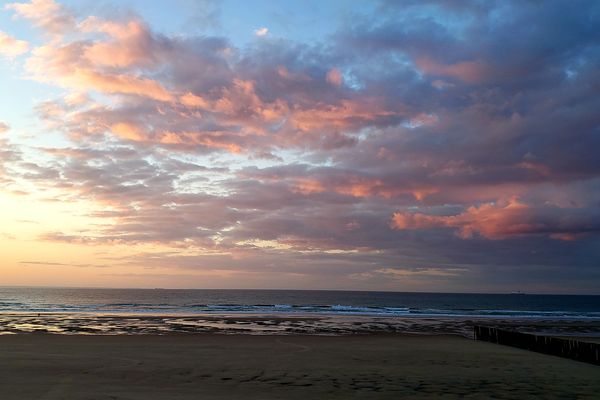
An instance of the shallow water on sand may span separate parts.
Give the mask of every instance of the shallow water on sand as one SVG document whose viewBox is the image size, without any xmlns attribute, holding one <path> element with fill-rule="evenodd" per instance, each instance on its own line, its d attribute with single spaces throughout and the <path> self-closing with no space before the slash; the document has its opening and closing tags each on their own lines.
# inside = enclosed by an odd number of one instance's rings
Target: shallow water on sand
<svg viewBox="0 0 600 400">
<path fill-rule="evenodd" d="M 415 293 L 264 290 L 207 290 L 117 289 L 0 288 L 0 334 L 43 332 L 61 334 L 100 334 L 104 335 L 190 333 L 302 334 L 331 335 L 382 333 L 454 334 L 471 337 L 473 324 L 512 326 L 522 331 L 581 336 L 600 336 L 600 296 L 579 296 Z"/>
<path fill-rule="evenodd" d="M 357 315 L 299 315 L 295 314 L 259 315 L 238 314 L 234 315 L 177 315 L 113 315 L 76 313 L 12 314 L 2 313 L 0 317 L 0 334 L 46 333 L 76 335 L 121 335 L 178 333 L 183 334 L 213 333 L 226 334 L 275 335 L 340 335 L 386 333 L 425 334 L 429 335 L 444 334 L 458 335 L 473 338 L 473 325 L 480 324 L 516 329 L 522 332 L 583 337 L 600 337 L 600 320 L 588 320 L 547 319 L 535 318 L 519 319 L 440 317 L 388 317 Z"/>
</svg>

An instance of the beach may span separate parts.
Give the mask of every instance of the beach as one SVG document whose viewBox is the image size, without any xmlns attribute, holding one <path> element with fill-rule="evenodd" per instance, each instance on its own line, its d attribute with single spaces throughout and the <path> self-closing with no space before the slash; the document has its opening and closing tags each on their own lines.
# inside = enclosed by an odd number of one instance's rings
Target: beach
<svg viewBox="0 0 600 400">
<path fill-rule="evenodd" d="M 0 335 L 0 398 L 4 400 L 19 399 L 331 399 L 337 398 L 410 399 L 442 398 L 447 399 L 536 399 L 596 399 L 600 390 L 600 368 L 579 362 L 488 343 L 474 341 L 460 336 L 380 334 L 342 336 L 174 334 L 101 336 L 36 334 Z"/>
<path fill-rule="evenodd" d="M 0 288 L 0 400 L 59 399 L 74 400 L 199 399 L 490 399 L 595 399 L 600 391 L 600 367 L 550 355 L 474 340 L 474 326 L 479 325 L 541 335 L 596 341 L 600 339 L 599 297 L 586 296 L 546 296 L 278 291 L 145 290 Z"/>
<path fill-rule="evenodd" d="M 313 314 L 299 314 L 281 313 L 269 315 L 243 314 L 137 314 L 49 313 L 9 313 L 0 313 L 0 336 L 4 335 L 30 333 L 47 333 L 71 335 L 160 335 L 172 333 L 201 334 L 206 333 L 227 334 L 274 335 L 341 335 L 394 333 L 398 334 L 457 335 L 473 339 L 473 325 L 482 325 L 515 330 L 521 332 L 555 336 L 600 338 L 600 319 L 596 318 L 583 319 L 528 317 L 530 318 L 434 316 L 427 317 L 395 316 L 381 316 L 360 314 L 342 315 L 311 313 Z"/>
</svg>

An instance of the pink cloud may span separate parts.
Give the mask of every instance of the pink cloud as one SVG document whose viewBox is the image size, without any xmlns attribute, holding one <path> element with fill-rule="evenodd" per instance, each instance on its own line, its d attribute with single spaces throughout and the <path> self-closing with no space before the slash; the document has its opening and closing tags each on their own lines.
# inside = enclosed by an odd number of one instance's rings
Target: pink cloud
<svg viewBox="0 0 600 400">
<path fill-rule="evenodd" d="M 111 132 L 112 132 L 120 137 L 128 140 L 137 141 L 141 141 L 145 140 L 146 136 L 143 130 L 143 127 L 141 127 L 136 124 L 124 122 L 119 122 L 114 124 L 110 128 Z"/>
<path fill-rule="evenodd" d="M 172 101 L 172 95 L 160 83 L 152 79 L 136 76 L 132 74 L 116 73 L 97 69 L 85 62 L 81 55 L 85 48 L 82 44 L 72 43 L 64 46 L 59 46 L 52 44 L 35 48 L 26 63 L 27 70 L 34 78 L 45 82 L 57 84 L 74 90 L 78 92 L 84 92 L 92 90 L 112 94 L 131 94 L 154 99 L 160 101 Z"/>
<path fill-rule="evenodd" d="M 524 161 L 517 164 L 517 167 L 536 172 L 537 173 L 542 176 L 546 176 L 548 177 L 552 175 L 552 173 L 549 167 L 541 163 L 532 162 L 528 161 Z"/>
<path fill-rule="evenodd" d="M 438 216 L 419 213 L 394 213 L 392 221 L 392 227 L 399 230 L 420 229 L 426 229 L 438 227 L 448 227 L 457 229 L 457 235 L 464 239 L 472 238 L 474 234 L 479 234 L 488 239 L 498 239 L 504 237 L 526 233 L 536 230 L 535 226 L 528 222 L 529 207 L 514 199 L 505 202 L 484 204 L 478 207 L 472 206 L 462 213 L 454 216 Z"/>
<path fill-rule="evenodd" d="M 90 243 L 159 244 L 167 249 L 167 256 L 138 260 L 139 264 L 190 268 L 221 263 L 221 267 L 283 269 L 317 276 L 355 274 L 380 282 L 446 279 L 463 274 L 454 266 L 518 265 L 518 283 L 524 266 L 561 265 L 595 268 L 600 202 L 594 84 L 597 80 L 589 15 L 557 20 L 551 6 L 517 15 L 512 4 L 509 25 L 527 40 L 511 42 L 491 31 L 484 9 L 464 20 L 466 32 L 479 32 L 482 37 L 466 40 L 443 23 L 413 19 L 403 24 L 352 20 L 324 42 L 301 43 L 285 40 L 252 40 L 238 49 L 230 39 L 187 32 L 183 35 L 160 34 L 133 12 L 115 17 L 74 17 L 56 1 L 21 2 L 8 7 L 47 33 L 27 57 L 25 75 L 54 87 L 55 99 L 42 102 L 35 109 L 44 124 L 27 135 L 51 131 L 66 148 L 29 148 L 21 152 L 7 140 L 0 140 L 0 186 L 12 193 L 33 187 L 50 202 L 84 202 L 93 222 L 80 229 L 41 235 L 44 240 Z M 545 47 L 537 38 L 549 38 L 566 21 L 588 22 Z M 453 233 L 465 239 L 477 237 L 494 240 L 456 240 Z M 197 254 L 215 254 L 210 261 Z M 527 27 L 533 17 L 537 29 Z"/>
<path fill-rule="evenodd" d="M 323 78 L 311 75 L 301 68 L 291 71 L 286 65 L 276 64 L 276 75 L 265 82 L 261 77 L 262 71 L 249 76 L 245 68 L 230 61 L 236 50 L 224 43 L 216 47 L 210 41 L 205 48 L 189 45 L 183 39 L 157 35 L 139 18 L 115 21 L 89 16 L 71 30 L 68 40 L 60 37 L 34 48 L 25 68 L 32 78 L 70 90 L 74 94 L 64 97 L 66 106 L 60 105 L 62 116 L 48 115 L 74 138 L 87 133 L 105 133 L 129 140 L 190 150 L 199 146 L 209 149 L 270 155 L 274 148 L 337 148 L 355 145 L 357 131 L 372 125 L 384 125 L 400 121 L 408 113 L 399 103 L 389 108 L 385 98 L 365 93 L 342 91 L 343 77 L 337 68 L 328 69 L 325 81 L 331 85 L 323 85 Z M 11 7 L 30 19 L 67 12 L 49 0 L 39 14 L 34 14 L 28 3 Z M 74 95 L 95 92 L 105 95 L 103 103 L 95 104 L 91 98 Z M 198 87 L 190 86 L 190 75 L 203 84 Z M 138 98 L 123 102 L 122 94 Z M 207 82 L 219 78 L 218 84 L 203 86 Z"/>
<path fill-rule="evenodd" d="M 566 218 L 561 214 L 569 215 L 558 208 L 551 208 L 533 207 L 523 203 L 514 197 L 508 200 L 468 207 L 464 212 L 457 215 L 446 216 L 428 215 L 423 213 L 397 212 L 392 217 L 391 228 L 399 230 L 419 230 L 443 227 L 456 229 L 458 236 L 464 239 L 469 239 L 478 234 L 485 238 L 495 240 L 515 236 L 538 234 L 549 235 L 552 239 L 565 240 L 573 240 L 587 231 L 585 220 Z"/>
<path fill-rule="evenodd" d="M 289 120 L 293 127 L 301 131 L 317 131 L 323 129 L 343 130 L 344 129 L 356 129 L 356 127 L 364 125 L 371 121 L 375 121 L 383 118 L 401 115 L 400 112 L 386 109 L 382 103 L 381 99 L 373 97 L 368 97 L 355 100 L 347 99 L 342 99 L 339 104 L 317 104 L 311 108 L 295 110 L 289 118 Z"/>
<path fill-rule="evenodd" d="M 376 196 L 388 199 L 404 195 L 411 195 L 417 200 L 422 200 L 429 195 L 437 192 L 437 189 L 433 188 L 424 188 L 395 187 L 394 185 L 386 184 L 382 179 L 362 179 L 351 179 L 347 182 L 341 182 L 333 187 L 336 192 L 357 197 L 371 197 Z"/>
<path fill-rule="evenodd" d="M 420 201 L 437 192 L 437 188 L 425 184 L 413 183 L 398 184 L 388 179 L 370 177 L 346 171 L 339 171 L 334 168 L 329 170 L 322 168 L 311 170 L 292 170 L 286 171 L 284 167 L 278 171 L 275 167 L 270 173 L 263 171 L 247 171 L 240 175 L 267 183 L 275 182 L 288 184 L 292 193 L 299 193 L 306 196 L 329 193 L 341 194 L 359 199 L 364 199 L 378 197 L 384 199 L 390 199 L 409 196 Z"/>
<path fill-rule="evenodd" d="M 64 32 L 68 29 L 73 27 L 75 23 L 72 14 L 58 3 L 53 0 L 32 0 L 28 3 L 10 3 L 5 6 L 6 9 L 13 10 L 17 16 L 31 20 L 33 24 L 52 34 L 56 34 Z"/>
<path fill-rule="evenodd" d="M 163 131 L 160 135 L 158 142 L 162 144 L 182 145 L 187 147 L 200 145 L 212 149 L 222 149 L 232 153 L 242 153 L 242 147 L 237 142 L 236 138 L 232 136 L 229 132 L 220 132 L 216 131 L 204 132 L 175 132 Z"/>
<path fill-rule="evenodd" d="M 278 76 L 286 81 L 299 82 L 303 82 L 307 83 L 313 80 L 312 78 L 303 72 L 291 71 L 283 65 L 279 65 L 277 68 L 277 72 Z"/>
<path fill-rule="evenodd" d="M 9 35 L 4 32 L 0 31 L 0 55 L 9 58 L 13 58 L 27 52 L 29 48 L 28 42 L 16 39 Z"/>
<path fill-rule="evenodd" d="M 210 106 L 209 100 L 206 99 L 201 96 L 197 96 L 190 92 L 188 92 L 181 96 L 180 96 L 179 100 L 183 105 L 194 108 L 208 109 Z"/>
<path fill-rule="evenodd" d="M 157 60 L 155 53 L 157 46 L 147 25 L 138 20 L 132 20 L 121 23 L 110 21 L 101 20 L 95 17 L 89 17 L 80 24 L 82 32 L 99 33 L 109 36 L 107 41 L 97 41 L 86 47 L 83 56 L 92 64 L 97 66 L 122 68 L 126 67 L 150 65 Z"/>
<path fill-rule="evenodd" d="M 120 74 L 105 74 L 90 70 L 82 69 L 74 71 L 71 75 L 61 77 L 62 81 L 65 86 L 79 90 L 83 89 L 88 90 L 95 90 L 106 93 L 134 94 L 140 96 L 149 98 L 160 101 L 171 101 L 173 98 L 170 92 L 155 80 L 128 75 Z"/>
<path fill-rule="evenodd" d="M 210 89 L 198 90 L 178 84 L 178 73 L 188 74 L 191 67 L 195 74 L 206 64 L 205 58 L 225 60 L 229 56 L 219 49 L 206 55 L 194 53 L 195 49 L 186 47 L 179 39 L 158 36 L 151 32 L 146 24 L 137 19 L 118 22 L 93 17 L 88 17 L 73 31 L 69 41 L 57 39 L 35 48 L 26 62 L 26 69 L 34 79 L 72 90 L 74 94 L 96 92 L 106 95 L 128 95 L 137 97 L 136 102 L 130 101 L 126 104 L 139 106 L 142 114 L 129 110 L 126 118 L 119 108 L 125 107 L 120 98 L 111 99 L 117 106 L 103 107 L 87 98 L 90 107 L 86 107 L 85 96 L 75 103 L 65 98 L 67 107 L 59 106 L 68 120 L 63 126 L 75 137 L 85 132 L 113 134 L 124 139 L 188 149 L 199 146 L 236 153 L 244 151 L 270 155 L 270 148 L 307 147 L 335 148 L 354 145 L 353 132 L 370 125 L 401 118 L 405 112 L 387 107 L 383 98 L 355 93 L 342 94 L 337 87 L 341 83 L 341 74 L 333 68 L 326 77 L 334 87 L 328 87 L 327 101 L 321 101 L 320 87 L 298 93 L 283 90 L 284 86 L 301 82 L 312 85 L 319 83 L 302 72 L 291 72 L 284 66 L 278 65 L 276 78 L 281 86 L 280 93 L 269 94 L 258 79 L 249 79 L 241 68 L 231 71 L 226 81 Z M 178 63 L 187 57 L 189 61 L 184 67 Z M 173 71 L 169 74 L 154 74 L 158 71 Z M 132 129 L 139 124 L 144 125 L 144 129 Z M 154 111 L 152 115 L 146 115 L 149 109 Z M 152 100 L 162 104 L 151 104 Z"/>
<path fill-rule="evenodd" d="M 489 67 L 484 62 L 479 60 L 475 61 L 465 61 L 452 64 L 445 64 L 439 63 L 431 58 L 424 56 L 416 58 L 416 65 L 424 74 L 444 76 L 455 78 L 467 83 L 474 84 L 480 83 L 487 79 L 491 72 Z"/>
<path fill-rule="evenodd" d="M 338 69 L 332 68 L 334 69 L 329 70 L 326 76 L 326 80 L 331 84 L 338 87 L 342 85 L 343 83 L 343 78 L 341 73 Z"/>
<path fill-rule="evenodd" d="M 169 91 L 164 88 L 161 84 L 154 80 L 145 78 L 141 78 L 129 75 L 119 74 L 112 75 L 104 74 L 89 70 L 77 70 L 70 76 L 61 77 L 65 85 L 78 90 L 85 89 L 97 90 L 101 92 L 110 93 L 133 94 L 140 96 L 145 96 L 160 101 L 171 101 L 173 98 Z"/>
</svg>

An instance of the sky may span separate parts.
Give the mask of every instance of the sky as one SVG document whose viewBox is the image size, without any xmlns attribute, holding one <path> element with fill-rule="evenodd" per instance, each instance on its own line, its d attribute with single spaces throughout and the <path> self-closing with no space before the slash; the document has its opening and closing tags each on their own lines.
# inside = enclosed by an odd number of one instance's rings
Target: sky
<svg viewBox="0 0 600 400">
<path fill-rule="evenodd" d="M 340 289 L 354 290 L 600 294 L 600 1 L 360 1 L 24 0 L 0 2 L 0 285 L 112 287 Z"/>
</svg>

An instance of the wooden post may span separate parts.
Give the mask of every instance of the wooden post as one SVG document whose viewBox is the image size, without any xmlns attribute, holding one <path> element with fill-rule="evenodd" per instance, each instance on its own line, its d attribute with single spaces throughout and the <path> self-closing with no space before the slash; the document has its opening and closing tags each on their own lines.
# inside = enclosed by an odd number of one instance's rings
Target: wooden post
<svg viewBox="0 0 600 400">
<path fill-rule="evenodd" d="M 548 336 L 528 334 L 489 327 L 474 325 L 474 339 L 505 345 L 542 353 L 571 359 L 596 365 L 600 365 L 600 344 L 580 341 L 571 339 L 565 339 Z"/>
</svg>

